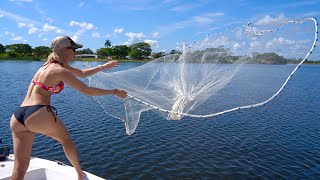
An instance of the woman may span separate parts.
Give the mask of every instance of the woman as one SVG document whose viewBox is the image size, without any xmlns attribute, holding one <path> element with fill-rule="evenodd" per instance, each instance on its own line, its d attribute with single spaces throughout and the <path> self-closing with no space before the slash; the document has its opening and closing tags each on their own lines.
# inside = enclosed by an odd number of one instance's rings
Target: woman
<svg viewBox="0 0 320 180">
<path fill-rule="evenodd" d="M 64 86 L 64 83 L 84 94 L 91 96 L 107 95 L 112 94 L 117 96 L 120 98 L 126 98 L 127 94 L 124 90 L 117 89 L 107 90 L 88 86 L 76 77 L 86 77 L 96 73 L 102 70 L 118 66 L 118 61 L 111 61 L 97 67 L 81 70 L 75 68 L 70 66 L 69 63 L 74 60 L 75 52 L 77 48 L 81 48 L 82 44 L 76 44 L 69 36 L 59 36 L 52 41 L 51 47 L 53 52 L 48 57 L 47 61 L 36 73 L 30 83 L 26 96 L 19 109 L 15 111 L 11 118 L 10 125 L 12 131 L 14 150 L 14 157 L 15 159 L 13 173 L 11 179 L 23 179 L 29 165 L 35 133 L 39 133 L 50 137 L 59 141 L 62 145 L 66 156 L 75 169 L 78 175 L 78 180 L 83 179 L 85 175 L 80 166 L 75 145 L 70 138 L 69 134 L 61 120 L 57 117 L 56 110 L 53 106 L 50 105 L 52 94 L 56 94 L 63 90 Z"/>
</svg>

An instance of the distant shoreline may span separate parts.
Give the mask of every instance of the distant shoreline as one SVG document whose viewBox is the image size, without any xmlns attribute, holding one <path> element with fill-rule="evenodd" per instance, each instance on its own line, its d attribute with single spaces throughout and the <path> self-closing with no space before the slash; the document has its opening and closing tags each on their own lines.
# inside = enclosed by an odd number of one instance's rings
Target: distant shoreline
<svg viewBox="0 0 320 180">
<path fill-rule="evenodd" d="M 152 61 L 152 60 L 147 59 L 145 60 L 131 59 L 133 60 L 125 59 L 114 59 L 98 58 L 78 58 L 74 60 L 76 61 L 80 61 L 93 62 L 107 62 L 113 60 L 115 60 L 119 62 L 133 62 L 144 63 Z M 7 59 L 0 59 L 0 61 L 47 61 L 47 59 L 42 59 L 26 58 L 14 58 L 10 59 L 6 58 Z"/>
<path fill-rule="evenodd" d="M 141 63 L 147 63 L 153 61 L 153 59 L 146 59 L 142 60 L 136 59 L 116 59 L 98 58 L 78 58 L 74 60 L 76 61 L 93 62 L 107 62 L 113 60 L 115 60 L 119 62 L 124 62 Z M 25 57 L 26 58 L 14 58 L 10 59 L 6 58 L 7 59 L 0 59 L 0 63 L 2 61 L 42 61 L 44 62 L 48 59 L 37 59 Z M 320 60 L 318 61 L 306 61 L 302 64 L 309 64 L 320 65 Z M 297 64 L 300 62 L 296 63 L 289 62 L 285 64 Z M 259 64 L 269 64 L 267 63 L 256 63 Z"/>
</svg>

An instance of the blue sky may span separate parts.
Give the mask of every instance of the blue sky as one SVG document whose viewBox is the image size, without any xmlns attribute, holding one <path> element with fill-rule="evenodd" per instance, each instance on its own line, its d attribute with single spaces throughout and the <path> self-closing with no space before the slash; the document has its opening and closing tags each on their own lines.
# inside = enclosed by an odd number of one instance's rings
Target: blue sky
<svg viewBox="0 0 320 180">
<path fill-rule="evenodd" d="M 260 1 L 256 0 L 230 0 L 226 1 L 216 0 L 57 0 L 53 1 L 37 0 L 1 0 L 0 13 L 0 43 L 4 45 L 18 43 L 26 43 L 34 47 L 42 45 L 49 46 L 53 38 L 59 35 L 67 35 L 72 37 L 79 43 L 83 44 L 85 48 L 89 48 L 93 50 L 103 47 L 106 39 L 109 39 L 113 45 L 120 45 L 124 44 L 128 45 L 139 42 L 146 42 L 150 43 L 154 52 L 164 51 L 168 52 L 173 49 L 177 49 L 178 44 L 182 41 L 190 41 L 190 42 L 204 38 L 206 34 L 211 34 L 222 31 L 229 26 L 234 25 L 240 25 L 249 22 L 273 22 L 282 21 L 285 19 L 301 19 L 307 17 L 315 17 L 320 20 L 320 0 L 303 0 L 299 1 L 277 0 Z"/>
</svg>

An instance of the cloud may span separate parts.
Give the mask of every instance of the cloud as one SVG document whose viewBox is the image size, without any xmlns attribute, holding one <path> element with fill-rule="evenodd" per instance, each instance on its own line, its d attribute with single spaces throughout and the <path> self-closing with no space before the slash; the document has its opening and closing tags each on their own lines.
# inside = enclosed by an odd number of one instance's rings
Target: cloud
<svg viewBox="0 0 320 180">
<path fill-rule="evenodd" d="M 128 32 L 130 33 L 125 33 L 126 36 L 130 38 L 127 40 L 128 41 L 123 44 L 125 45 L 130 45 L 138 42 L 144 39 L 145 37 L 146 36 L 142 33 L 138 33 Z"/>
<path fill-rule="evenodd" d="M 80 22 L 72 21 L 68 24 L 72 27 L 80 27 L 82 29 L 88 30 L 97 29 L 93 24 L 85 22 Z"/>
<path fill-rule="evenodd" d="M 140 40 L 144 38 L 146 36 L 142 33 L 136 33 L 131 32 L 124 34 L 129 37 L 131 39 L 136 39 Z"/>
<path fill-rule="evenodd" d="M 265 47 L 269 49 L 273 47 L 281 45 L 281 46 L 284 45 L 294 45 L 295 43 L 295 41 L 286 39 L 282 37 L 278 37 L 280 38 L 274 38 L 270 41 L 266 43 Z"/>
<path fill-rule="evenodd" d="M 178 6 L 176 6 L 172 8 L 171 7 L 171 11 L 178 12 L 183 12 L 194 9 L 198 7 L 202 6 L 205 4 L 197 3 L 194 3 L 190 4 L 186 4 Z"/>
<path fill-rule="evenodd" d="M 20 28 L 23 27 L 32 28 L 35 26 L 33 24 L 19 23 L 18 22 L 18 27 Z"/>
<path fill-rule="evenodd" d="M 155 40 L 144 40 L 144 42 L 150 44 L 150 46 L 155 47 L 159 47 L 159 42 Z"/>
<path fill-rule="evenodd" d="M 233 49 L 238 49 L 242 46 L 238 43 L 235 43 L 233 46 Z"/>
<path fill-rule="evenodd" d="M 97 32 L 92 32 L 91 36 L 94 38 L 100 38 L 101 37 L 99 33 Z"/>
<path fill-rule="evenodd" d="M 58 34 L 64 33 L 62 32 L 64 31 L 59 28 L 55 26 L 50 25 L 46 23 L 47 24 L 43 25 L 43 27 L 42 31 L 45 32 L 54 32 Z"/>
<path fill-rule="evenodd" d="M 121 34 L 124 30 L 123 28 L 116 28 L 115 30 L 114 28 L 114 33 L 117 33 Z"/>
<path fill-rule="evenodd" d="M 77 35 L 75 35 L 71 37 L 73 41 L 74 40 L 76 43 L 79 39 L 79 36 Z"/>
<path fill-rule="evenodd" d="M 31 27 L 28 31 L 28 34 L 34 34 L 38 32 L 39 31 L 38 28 L 34 27 L 32 29 Z"/>
<path fill-rule="evenodd" d="M 181 21 L 171 24 L 167 25 L 163 25 L 156 30 L 162 33 L 160 34 L 164 34 L 175 31 L 175 30 L 188 28 L 193 27 L 199 28 L 200 27 L 206 27 L 207 30 L 208 26 L 212 25 L 212 23 L 216 22 L 218 17 L 224 16 L 224 13 L 218 12 L 214 12 L 216 13 L 208 13 L 196 16 L 191 17 L 189 20 Z"/>
<path fill-rule="evenodd" d="M 192 17 L 191 22 L 192 22 L 196 24 L 209 24 L 215 21 L 215 19 L 214 18 L 219 16 L 223 16 L 225 14 L 221 13 L 207 13 L 209 14 L 205 14 L 201 16 L 196 16 Z"/>
<path fill-rule="evenodd" d="M 281 24 L 287 21 L 287 18 L 284 18 L 286 17 L 282 14 L 281 13 L 278 17 L 274 17 L 274 18 L 269 15 L 267 15 L 261 19 L 260 19 L 254 24 L 257 25 L 270 25 Z"/>
<path fill-rule="evenodd" d="M 0 13 L 2 17 L 6 17 L 15 21 L 18 23 L 33 24 L 37 25 L 41 25 L 42 24 L 38 22 L 27 18 L 22 17 L 16 14 L 6 11 L 0 9 Z"/>
<path fill-rule="evenodd" d="M 77 27 L 79 28 L 77 32 L 75 33 L 73 37 L 75 40 L 75 41 L 79 39 L 80 36 L 87 31 L 92 30 L 96 30 L 97 28 L 97 27 L 90 23 L 84 22 L 71 21 L 69 24 L 69 26 L 73 27 Z M 93 37 L 100 36 L 100 34 L 94 33 L 92 33 L 91 36 Z"/>
<path fill-rule="evenodd" d="M 34 0 L 9 0 L 10 2 L 19 3 L 29 3 L 33 1 Z"/>
<path fill-rule="evenodd" d="M 110 0 L 97 0 L 97 2 L 103 5 L 105 5 L 109 7 L 113 7 L 114 9 L 125 10 L 142 11 L 155 9 L 164 5 L 160 2 L 155 0 L 140 0 L 128 1 Z"/>
<path fill-rule="evenodd" d="M 152 34 L 152 37 L 157 38 L 161 37 L 160 36 L 160 33 L 156 32 Z"/>
<path fill-rule="evenodd" d="M 17 41 L 22 41 L 26 42 L 23 38 L 22 36 L 17 36 L 13 38 L 10 40 Z"/>
<path fill-rule="evenodd" d="M 6 30 L 4 34 L 8 36 L 11 36 L 11 40 L 14 41 L 19 41 L 22 42 L 20 41 L 27 42 L 27 40 L 24 40 L 22 36 L 16 35 L 15 33 L 7 31 Z"/>
</svg>

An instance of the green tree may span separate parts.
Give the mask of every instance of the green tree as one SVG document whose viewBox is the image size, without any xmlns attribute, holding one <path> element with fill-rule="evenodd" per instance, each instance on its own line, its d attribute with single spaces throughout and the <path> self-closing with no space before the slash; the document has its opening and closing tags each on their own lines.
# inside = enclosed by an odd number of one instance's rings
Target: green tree
<svg viewBox="0 0 320 180">
<path fill-rule="evenodd" d="M 31 55 L 33 51 L 32 47 L 30 45 L 26 44 L 13 44 L 9 45 L 6 45 L 5 48 L 7 52 L 15 52 L 19 54 L 27 55 Z"/>
<path fill-rule="evenodd" d="M 132 51 L 129 52 L 129 56 L 133 58 L 139 58 L 139 53 L 137 49 L 134 48 L 130 50 Z"/>
<path fill-rule="evenodd" d="M 154 59 L 164 56 L 166 54 L 163 52 L 156 52 L 158 53 L 154 53 L 153 56 Z"/>
<path fill-rule="evenodd" d="M 115 46 L 111 49 L 113 49 L 112 54 L 112 55 L 118 57 L 116 58 L 121 58 L 123 59 L 129 54 L 130 50 L 131 49 L 127 46 L 125 45 L 121 45 L 119 46 Z"/>
<path fill-rule="evenodd" d="M 0 42 L 0 53 L 5 53 L 5 48 Z"/>
<path fill-rule="evenodd" d="M 97 49 L 96 54 L 100 57 L 104 58 L 112 55 L 112 50 L 113 52 L 112 48 L 99 48 L 101 49 Z"/>
<path fill-rule="evenodd" d="M 111 47 L 111 41 L 110 40 L 106 40 L 104 44 L 104 45 L 106 48 Z"/>
<path fill-rule="evenodd" d="M 287 59 L 275 53 L 262 53 L 264 54 L 259 54 L 254 57 L 253 59 L 254 63 L 265 64 L 285 64 L 287 63 Z"/>
<path fill-rule="evenodd" d="M 94 53 L 90 48 L 86 48 L 88 49 L 77 50 L 77 54 L 94 54 Z"/>
<path fill-rule="evenodd" d="M 33 51 L 35 57 L 39 58 L 43 58 L 47 57 L 51 52 L 51 49 L 49 47 L 45 46 L 37 46 L 39 47 L 35 47 Z"/>
<path fill-rule="evenodd" d="M 134 44 L 130 46 L 131 50 L 129 54 L 130 56 L 134 58 L 141 59 L 145 58 L 150 55 L 152 51 L 151 48 L 150 44 L 144 42 L 141 42 Z"/>
</svg>

